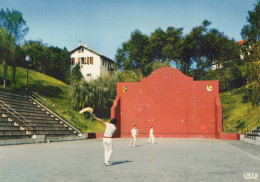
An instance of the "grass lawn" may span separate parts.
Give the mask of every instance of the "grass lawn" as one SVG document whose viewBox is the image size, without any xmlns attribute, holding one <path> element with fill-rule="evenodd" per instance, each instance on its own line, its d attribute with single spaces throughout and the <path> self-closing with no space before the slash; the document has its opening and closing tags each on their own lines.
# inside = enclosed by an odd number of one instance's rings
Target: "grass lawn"
<svg viewBox="0 0 260 182">
<path fill-rule="evenodd" d="M 246 91 L 245 86 L 228 92 L 221 93 L 220 96 L 221 102 L 223 109 L 223 131 L 228 133 L 235 132 L 242 132 L 242 131 L 246 126 L 248 124 L 252 122 L 257 122 L 260 117 L 260 105 L 253 107 L 251 103 L 252 102 L 244 102 L 243 99 L 244 96 Z M 248 128 L 251 129 L 253 128 Z"/>
</svg>

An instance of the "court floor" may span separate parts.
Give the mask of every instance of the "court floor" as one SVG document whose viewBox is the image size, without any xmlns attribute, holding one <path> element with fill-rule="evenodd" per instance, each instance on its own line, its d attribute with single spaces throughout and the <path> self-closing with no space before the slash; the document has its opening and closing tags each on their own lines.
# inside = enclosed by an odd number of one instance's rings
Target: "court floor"
<svg viewBox="0 0 260 182">
<path fill-rule="evenodd" d="M 157 139 L 157 144 L 146 144 L 146 139 L 137 138 L 137 148 L 130 147 L 130 139 L 113 139 L 113 153 L 111 159 L 112 166 L 106 167 L 103 163 L 103 150 L 102 139 L 92 139 L 76 141 L 31 144 L 21 145 L 0 146 L 0 182 L 7 182 L 79 182 L 91 181 L 98 182 L 113 182 L 117 181 L 124 182 L 141 182 L 145 181 L 172 182 L 174 181 L 179 182 L 189 181 L 196 182 L 209 182 L 213 181 L 220 182 L 260 181 L 260 146 L 257 146 L 238 141 L 199 139 Z"/>
</svg>

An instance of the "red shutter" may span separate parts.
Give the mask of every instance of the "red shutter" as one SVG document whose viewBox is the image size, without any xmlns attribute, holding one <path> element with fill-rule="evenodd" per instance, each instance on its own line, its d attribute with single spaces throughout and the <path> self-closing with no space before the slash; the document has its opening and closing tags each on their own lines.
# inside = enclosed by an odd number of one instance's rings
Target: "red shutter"
<svg viewBox="0 0 260 182">
<path fill-rule="evenodd" d="M 84 64 L 86 64 L 86 57 L 84 57 Z"/>
<path fill-rule="evenodd" d="M 89 57 L 87 57 L 87 64 L 89 64 Z"/>
<path fill-rule="evenodd" d="M 75 65 L 75 58 L 73 58 L 73 63 L 71 64 Z"/>
<path fill-rule="evenodd" d="M 80 64 L 80 58 L 78 58 L 78 64 Z"/>
<path fill-rule="evenodd" d="M 90 64 L 94 65 L 93 64 L 93 57 L 91 57 L 90 60 Z"/>
</svg>

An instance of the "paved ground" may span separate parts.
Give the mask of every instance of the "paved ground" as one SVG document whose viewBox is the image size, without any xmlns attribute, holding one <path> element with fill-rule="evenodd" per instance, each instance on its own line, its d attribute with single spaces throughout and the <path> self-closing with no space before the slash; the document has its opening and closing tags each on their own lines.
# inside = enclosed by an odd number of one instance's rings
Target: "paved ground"
<svg viewBox="0 0 260 182">
<path fill-rule="evenodd" d="M 209 182 L 213 181 L 220 182 L 260 181 L 260 146 L 256 146 L 239 141 L 201 140 L 203 139 L 158 139 L 156 145 L 146 144 L 146 139 L 138 139 L 136 148 L 129 147 L 129 140 L 125 139 L 114 139 L 114 153 L 112 154 L 111 161 L 114 165 L 110 167 L 103 166 L 103 148 L 101 139 L 86 140 L 64 142 L 5 146 L 0 146 L 0 182 L 35 182 L 39 181 L 46 182 L 62 182 L 93 181 L 98 182 L 115 181 L 126 182 L 131 181 L 135 182 L 152 181 L 165 182 L 163 181 L 176 182 L 192 181 Z M 247 173 L 251 175 L 258 175 L 256 180 L 245 179 L 243 175 Z"/>
</svg>

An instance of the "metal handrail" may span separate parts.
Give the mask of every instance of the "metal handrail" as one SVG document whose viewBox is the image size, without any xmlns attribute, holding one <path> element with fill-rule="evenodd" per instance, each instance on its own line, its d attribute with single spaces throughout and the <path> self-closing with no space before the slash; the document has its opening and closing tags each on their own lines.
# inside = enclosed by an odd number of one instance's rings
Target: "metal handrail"
<svg viewBox="0 0 260 182">
<path fill-rule="evenodd" d="M 245 136 L 251 138 L 249 137 L 254 138 L 256 136 L 260 136 L 260 135 L 256 134 L 258 135 L 253 134 L 256 132 L 258 132 L 259 129 L 258 128 L 260 125 L 260 120 L 258 117 L 258 121 L 253 121 L 249 123 L 243 131 L 245 132 Z M 249 127 L 249 126 L 253 127 L 251 130 Z"/>
<path fill-rule="evenodd" d="M 247 132 L 253 130 L 259 126 L 260 124 L 260 118 L 258 118 L 258 121 L 253 121 L 246 125 L 246 127 L 243 131 Z M 252 128 L 252 126 L 254 126 L 255 124 L 256 126 Z"/>
<path fill-rule="evenodd" d="M 37 95 L 39 97 L 36 93 L 32 92 L 32 96 L 29 96 L 29 98 L 30 98 L 38 104 L 40 105 L 49 112 L 55 116 L 63 122 L 75 130 L 80 134 L 81 134 L 81 132 L 66 121 L 52 111 L 38 101 L 36 97 Z M 36 98 L 33 98 L 34 97 Z"/>
<path fill-rule="evenodd" d="M 28 127 L 32 130 L 34 130 L 34 129 L 23 121 L 18 117 L 15 115 L 16 114 L 19 116 L 27 122 L 31 124 L 33 124 L 31 122 L 26 119 L 18 113 L 12 108 L 3 101 L 1 99 L 0 102 L 3 102 L 2 103 L 2 104 L 0 103 L 0 106 L 4 109 L 9 113 L 15 117 L 17 119 Z M 3 106 L 3 104 L 8 107 L 8 108 L 12 110 L 15 114 L 12 113 L 13 112 L 9 112 L 11 111 L 7 109 Z"/>
</svg>

